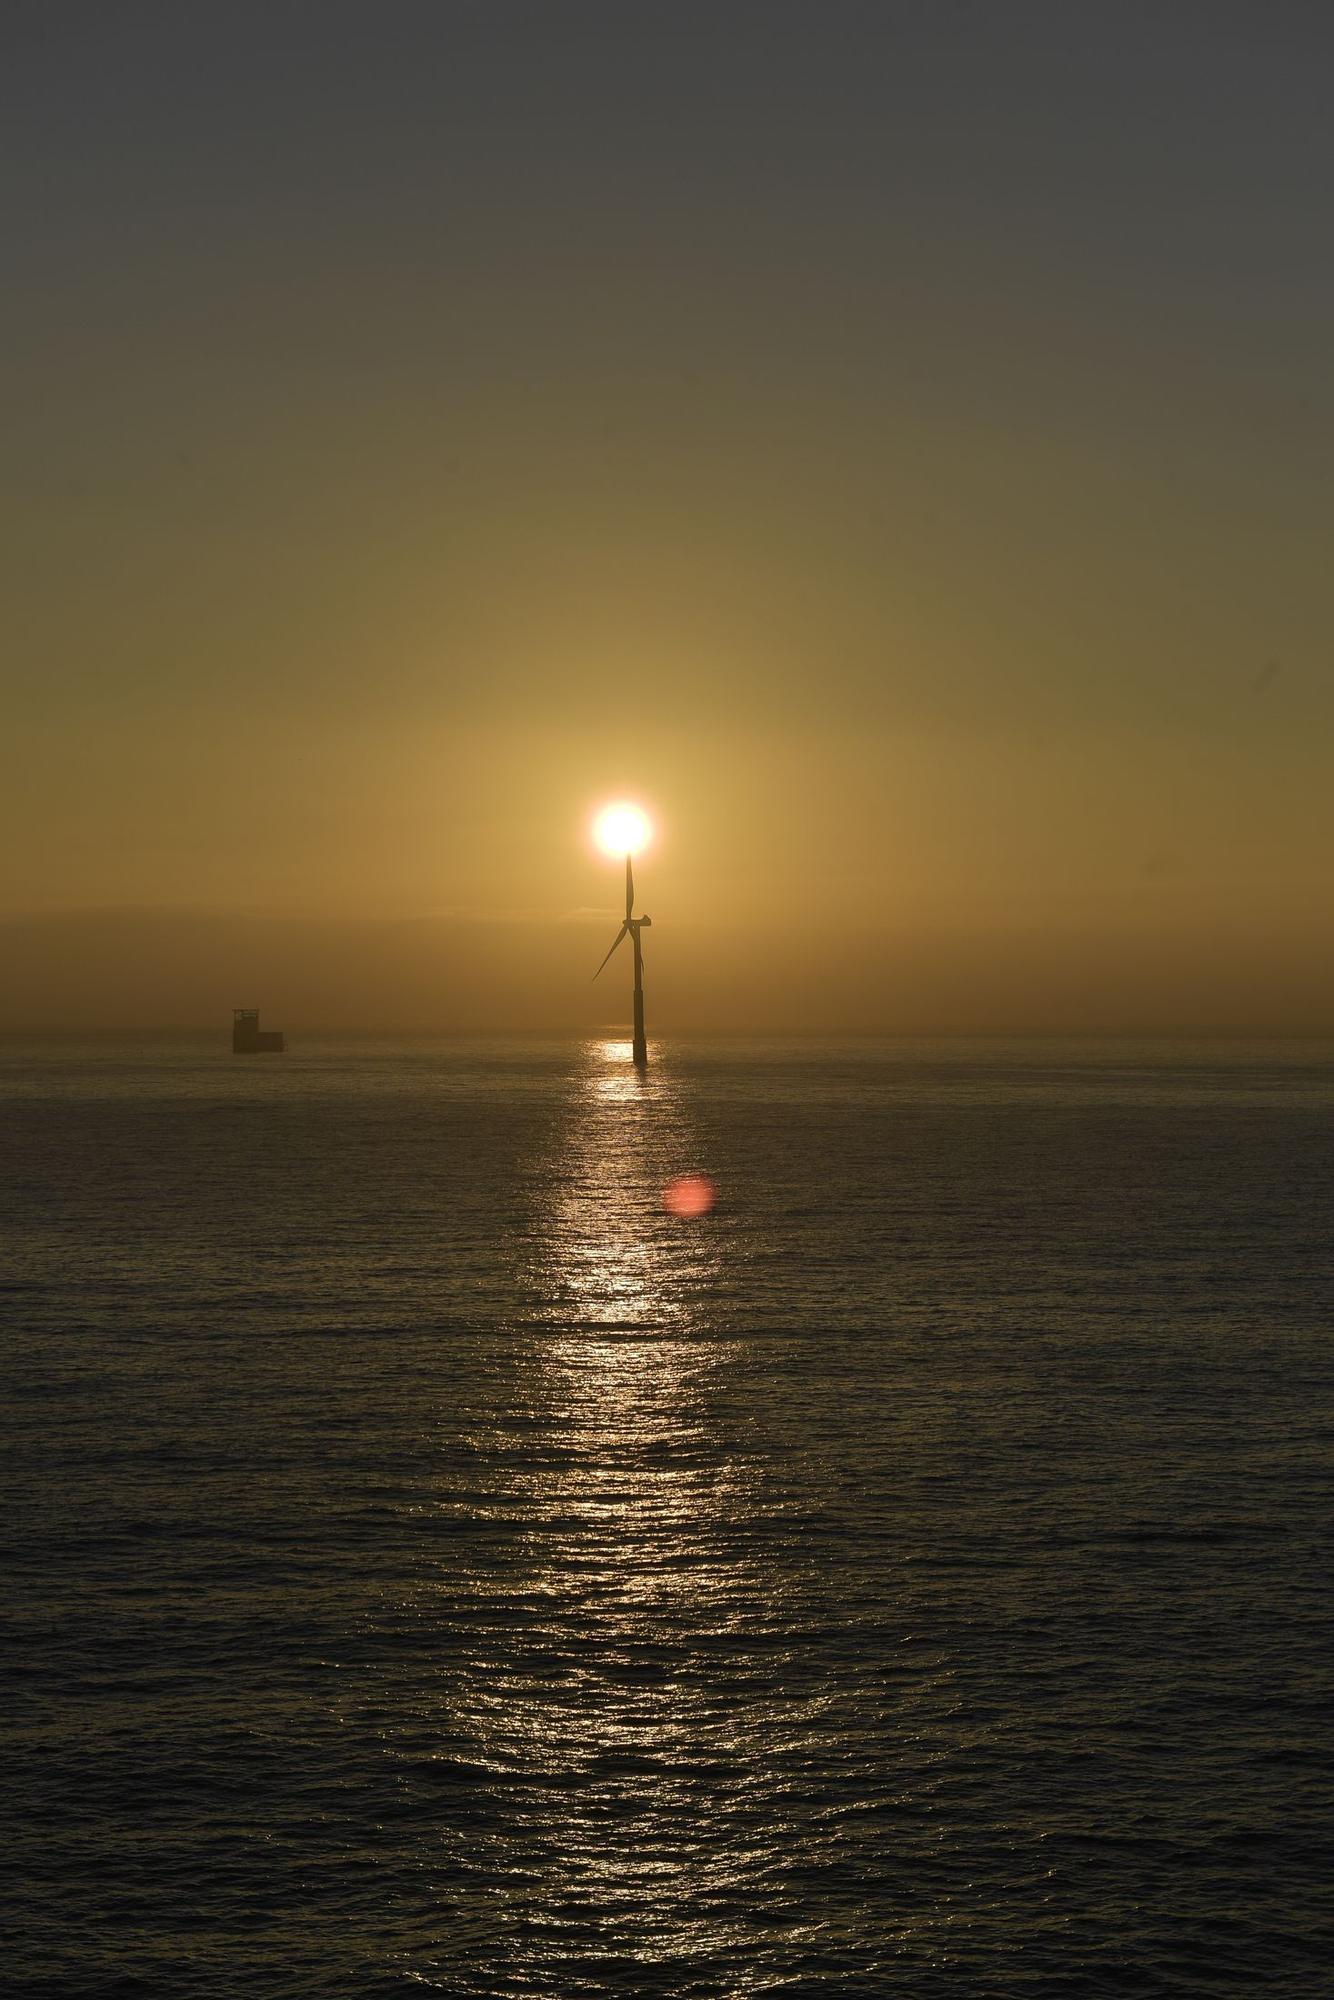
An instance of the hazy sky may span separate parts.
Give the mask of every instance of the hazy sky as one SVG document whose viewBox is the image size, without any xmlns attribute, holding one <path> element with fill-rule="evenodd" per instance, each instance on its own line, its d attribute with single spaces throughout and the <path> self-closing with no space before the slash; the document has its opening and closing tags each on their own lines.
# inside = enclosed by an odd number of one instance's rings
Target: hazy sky
<svg viewBox="0 0 1334 2000">
<path fill-rule="evenodd" d="M 625 998 L 586 983 L 613 930 L 618 882 L 584 837 L 595 804 L 628 793 L 656 811 L 662 839 L 643 865 L 652 1025 L 901 1028 L 1324 1027 L 1334 1021 L 1334 955 L 1323 937 L 1334 839 L 1333 267 L 1334 19 L 1319 5 L 974 4 L 328 0 L 200 6 L 9 1 L 0 31 L 5 281 L 0 933 L 9 948 L 0 1022 L 205 1023 L 250 1000 L 287 1025 L 593 1027 Z"/>
</svg>

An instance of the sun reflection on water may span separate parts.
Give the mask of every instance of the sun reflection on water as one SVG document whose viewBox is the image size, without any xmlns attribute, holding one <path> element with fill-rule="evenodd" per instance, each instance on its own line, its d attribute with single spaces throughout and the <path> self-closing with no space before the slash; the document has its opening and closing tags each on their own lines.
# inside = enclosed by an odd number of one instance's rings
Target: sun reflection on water
<svg viewBox="0 0 1334 2000">
<path fill-rule="evenodd" d="M 570 1114 L 552 1170 L 552 1193 L 540 1240 L 540 1266 L 534 1291 L 547 1324 L 563 1333 L 572 1328 L 637 1335 L 707 1333 L 701 1311 L 716 1270 L 716 1255 L 707 1234 L 688 1244 L 662 1217 L 661 1190 L 692 1154 L 689 1114 L 660 1072 L 639 1073 L 629 1060 L 629 1043 L 597 1042 L 587 1045 Z"/>
<path fill-rule="evenodd" d="M 720 1256 L 710 1227 L 684 1227 L 663 1209 L 662 1189 L 695 1153 L 688 1107 L 664 1070 L 640 1078 L 613 1042 L 587 1047 L 550 1165 L 550 1191 L 534 1244 L 533 1311 L 523 1330 L 525 1359 L 498 1496 L 518 1563 L 497 1613 L 497 1645 L 474 1689 L 472 1727 L 511 1824 L 495 1851 L 521 1834 L 524 1878 L 507 1885 L 508 1976 L 565 1992 L 630 1960 L 646 1968 L 717 1949 L 748 1844 L 718 1837 L 721 1824 L 744 1805 L 747 1783 L 733 1708 L 706 1666 L 715 1647 L 723 1658 L 773 1607 L 744 1550 L 749 1474 L 718 1422 L 719 1384 L 728 1346 L 711 1336 Z"/>
</svg>

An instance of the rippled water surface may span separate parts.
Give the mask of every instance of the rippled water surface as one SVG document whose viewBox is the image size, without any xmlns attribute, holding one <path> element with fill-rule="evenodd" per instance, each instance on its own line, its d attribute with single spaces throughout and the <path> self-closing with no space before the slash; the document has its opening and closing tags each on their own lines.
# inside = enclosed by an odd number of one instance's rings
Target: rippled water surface
<svg viewBox="0 0 1334 2000">
<path fill-rule="evenodd" d="M 1333 1990 L 1330 1516 L 1334 1051 L 1311 1046 L 665 1045 L 642 1083 L 621 1046 L 315 1044 L 266 1060 L 180 1043 L 0 1047 L 0 1301 L 6 1321 L 5 1990 L 24 1995 L 298 1996 L 889 1995 L 1315 1995 Z M 665 1184 L 691 1169 L 713 1176 L 717 1206 L 693 1221 L 663 1209 Z"/>
</svg>

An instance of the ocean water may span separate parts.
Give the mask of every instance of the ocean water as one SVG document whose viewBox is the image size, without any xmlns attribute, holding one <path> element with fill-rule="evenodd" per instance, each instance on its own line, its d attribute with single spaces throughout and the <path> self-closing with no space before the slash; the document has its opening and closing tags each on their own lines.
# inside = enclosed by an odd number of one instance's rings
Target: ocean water
<svg viewBox="0 0 1334 2000">
<path fill-rule="evenodd" d="M 22 1996 L 226 1996 L 901 1996 L 1312 1995 L 1334 1992 L 1334 1610 L 1330 1542 L 1334 1417 L 1334 1048 L 1322 1045 L 664 1044 L 641 1082 L 623 1045 L 315 1043 L 266 1060 L 180 1042 L 0 1046 L 0 1308 L 4 1309 L 3 1990 Z M 717 1205 L 693 1221 L 664 1210 L 663 1187 L 690 1170 L 712 1176 Z"/>
</svg>

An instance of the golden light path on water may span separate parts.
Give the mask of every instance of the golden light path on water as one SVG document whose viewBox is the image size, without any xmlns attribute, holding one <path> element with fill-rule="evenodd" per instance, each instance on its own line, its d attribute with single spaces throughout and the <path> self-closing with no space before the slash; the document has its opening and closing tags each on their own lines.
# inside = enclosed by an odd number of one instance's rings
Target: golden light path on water
<svg viewBox="0 0 1334 2000">
<path fill-rule="evenodd" d="M 749 1554 L 753 1471 L 726 1412 L 727 1347 L 714 1318 L 722 1258 L 716 1225 L 665 1213 L 661 1189 L 694 1159 L 690 1113 L 664 1073 L 636 1074 L 627 1042 L 589 1043 L 551 1159 L 551 1194 L 534 1243 L 534 1315 L 525 1331 L 519 1422 L 502 1485 L 518 1545 L 509 1609 L 520 1614 L 474 1689 L 472 1728 L 505 1802 L 491 1857 L 514 1990 L 604 1991 L 581 1981 L 653 1977 L 656 1992 L 736 1946 L 737 1913 L 790 1835 L 773 1761 L 810 1718 L 781 1682 L 782 1593 Z"/>
</svg>

